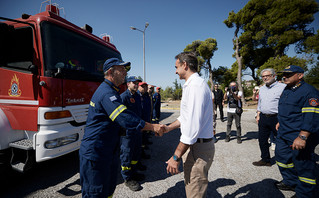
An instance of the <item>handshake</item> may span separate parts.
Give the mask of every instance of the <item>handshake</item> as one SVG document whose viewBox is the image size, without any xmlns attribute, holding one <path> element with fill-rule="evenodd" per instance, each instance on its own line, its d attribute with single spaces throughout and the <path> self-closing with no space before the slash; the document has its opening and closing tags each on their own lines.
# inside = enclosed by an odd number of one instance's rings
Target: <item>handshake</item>
<svg viewBox="0 0 319 198">
<path fill-rule="evenodd" d="M 167 125 L 161 124 L 152 124 L 153 129 L 151 130 L 154 131 L 156 136 L 163 136 L 163 134 L 169 132 L 169 127 Z"/>
</svg>

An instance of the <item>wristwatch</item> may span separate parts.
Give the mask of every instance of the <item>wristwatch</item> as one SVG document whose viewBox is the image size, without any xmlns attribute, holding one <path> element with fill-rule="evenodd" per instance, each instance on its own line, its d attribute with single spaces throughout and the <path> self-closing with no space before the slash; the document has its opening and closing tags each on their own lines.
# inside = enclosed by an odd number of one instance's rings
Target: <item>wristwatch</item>
<svg viewBox="0 0 319 198">
<path fill-rule="evenodd" d="M 303 135 L 298 135 L 299 138 L 306 141 L 307 139 L 307 137 Z"/>
<path fill-rule="evenodd" d="M 179 162 L 181 158 L 179 158 L 174 154 L 173 156 L 173 160 L 177 162 Z"/>
</svg>

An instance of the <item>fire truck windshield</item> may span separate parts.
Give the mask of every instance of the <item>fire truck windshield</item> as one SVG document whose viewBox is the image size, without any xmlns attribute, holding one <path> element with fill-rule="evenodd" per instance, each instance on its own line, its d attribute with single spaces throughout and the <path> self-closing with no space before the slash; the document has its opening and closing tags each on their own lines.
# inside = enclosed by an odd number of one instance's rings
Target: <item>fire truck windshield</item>
<svg viewBox="0 0 319 198">
<path fill-rule="evenodd" d="M 103 64 L 106 59 L 113 57 L 121 58 L 121 56 L 118 52 L 111 49 L 94 40 L 77 33 L 51 23 L 45 21 L 41 23 L 41 30 L 43 51 L 45 76 L 75 80 L 92 81 L 103 81 Z"/>
</svg>

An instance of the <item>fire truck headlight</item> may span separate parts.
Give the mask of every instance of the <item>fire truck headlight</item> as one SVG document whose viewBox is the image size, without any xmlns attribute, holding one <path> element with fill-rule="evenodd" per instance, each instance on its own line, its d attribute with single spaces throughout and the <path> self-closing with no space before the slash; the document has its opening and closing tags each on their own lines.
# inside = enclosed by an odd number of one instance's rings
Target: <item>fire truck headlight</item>
<svg viewBox="0 0 319 198">
<path fill-rule="evenodd" d="M 62 146 L 72 143 L 77 141 L 79 137 L 78 133 L 77 133 L 75 134 L 74 134 L 67 136 L 59 138 L 52 140 L 46 141 L 45 144 L 45 148 L 50 149 L 56 148 Z"/>
</svg>

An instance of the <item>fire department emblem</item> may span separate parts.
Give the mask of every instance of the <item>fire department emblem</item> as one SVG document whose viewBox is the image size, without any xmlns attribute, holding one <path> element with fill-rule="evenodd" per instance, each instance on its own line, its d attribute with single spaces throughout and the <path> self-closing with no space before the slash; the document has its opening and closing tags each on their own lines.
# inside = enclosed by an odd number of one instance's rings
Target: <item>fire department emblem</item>
<svg viewBox="0 0 319 198">
<path fill-rule="evenodd" d="M 130 102 L 133 103 L 135 103 L 135 99 L 134 98 L 130 98 Z"/>
<path fill-rule="evenodd" d="M 309 104 L 312 106 L 318 106 L 319 104 L 318 99 L 316 98 L 313 98 L 309 99 Z"/>
<path fill-rule="evenodd" d="M 21 95 L 21 90 L 19 88 L 19 80 L 15 74 L 14 75 L 11 81 L 11 87 L 8 91 L 9 96 L 16 97 L 22 96 Z"/>
</svg>

